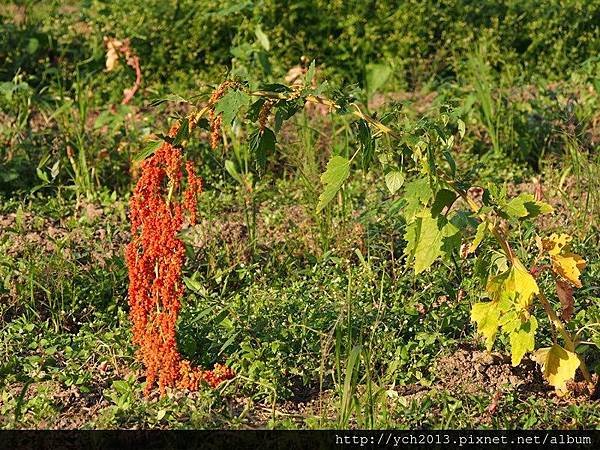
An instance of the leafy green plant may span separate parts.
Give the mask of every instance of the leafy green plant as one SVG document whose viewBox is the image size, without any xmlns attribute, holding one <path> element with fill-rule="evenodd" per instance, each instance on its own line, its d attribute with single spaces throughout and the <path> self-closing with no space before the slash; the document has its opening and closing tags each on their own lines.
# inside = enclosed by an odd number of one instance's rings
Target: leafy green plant
<svg viewBox="0 0 600 450">
<path fill-rule="evenodd" d="M 268 126 L 268 116 L 272 114 L 276 130 L 306 104 L 322 105 L 335 113 L 355 117 L 357 146 L 351 157 L 332 155 L 321 178 L 324 189 L 316 206 L 318 212 L 327 209 L 360 161 L 363 169 L 379 162 L 387 174 L 385 181 L 392 194 L 403 191 L 402 214 L 406 223 L 404 255 L 415 276 L 430 270 L 436 260 L 462 258 L 474 253 L 479 261 L 484 301 L 473 304 L 471 317 L 486 340 L 486 347 L 490 350 L 499 334 L 509 337 L 513 365 L 518 365 L 525 354 L 533 352 L 547 380 L 560 391 L 565 391 L 567 381 L 573 379 L 578 367 L 589 384 L 591 379 L 584 360 L 575 353 L 578 343 L 564 324 L 570 317 L 565 311 L 571 306 L 573 288 L 580 287 L 579 275 L 586 263 L 579 255 L 569 252 L 567 234 L 536 238 L 540 251 L 535 264 L 544 257 L 550 258 L 551 264 L 526 269 L 527 254 L 512 247 L 512 235 L 519 232 L 517 225 L 553 211 L 551 206 L 526 193 L 510 198 L 503 188 L 493 185 L 481 188 L 472 184 L 469 173 L 460 173 L 452 154 L 455 141 L 463 137 L 466 128 L 458 112 L 449 107 L 442 107 L 437 117 L 424 117 L 413 123 L 403 119 L 396 110 L 378 120 L 364 113 L 352 97 L 339 92 L 327 92 L 327 84 L 313 86 L 314 62 L 307 71 L 303 83 L 290 86 L 278 84 L 263 85 L 232 79 L 222 84 L 207 105 L 197 109 L 184 119 L 185 138 L 205 114 L 210 113 L 213 133 L 219 130 L 222 121 L 252 127 L 247 138 L 259 172 L 264 170 L 270 157 L 277 149 L 275 132 Z M 553 346 L 536 350 L 535 337 L 538 324 L 534 302 L 536 298 L 545 311 L 551 326 L 565 342 L 560 346 L 555 335 Z M 561 320 L 535 279 L 544 268 L 555 278 L 563 309 Z M 355 361 L 351 357 L 346 368 L 348 385 L 344 392 L 351 390 Z M 343 421 L 347 418 L 349 397 L 347 392 L 343 397 Z M 480 189 L 483 194 L 480 201 L 472 199 L 472 189 Z M 473 239 L 469 230 L 476 232 Z"/>
</svg>

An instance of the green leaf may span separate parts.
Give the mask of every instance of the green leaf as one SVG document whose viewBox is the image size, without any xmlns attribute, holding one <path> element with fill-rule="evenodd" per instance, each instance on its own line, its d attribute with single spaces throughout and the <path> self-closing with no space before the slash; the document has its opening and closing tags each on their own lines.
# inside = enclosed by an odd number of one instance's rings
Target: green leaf
<svg viewBox="0 0 600 450">
<path fill-rule="evenodd" d="M 240 90 L 229 90 L 217 103 L 215 107 L 215 114 L 222 113 L 223 122 L 227 124 L 232 124 L 233 120 L 242 107 L 248 106 L 250 103 L 250 96 Z"/>
<path fill-rule="evenodd" d="M 257 25 L 255 29 L 255 34 L 257 38 L 257 39 L 261 45 L 266 51 L 270 51 L 270 44 L 269 40 L 267 36 L 262 30 L 261 26 Z"/>
<path fill-rule="evenodd" d="M 224 164 L 224 166 L 227 172 L 239 183 L 243 185 L 243 181 L 242 177 L 238 171 L 237 170 L 234 162 L 230 160 L 226 160 Z"/>
<path fill-rule="evenodd" d="M 289 119 L 301 109 L 303 105 L 299 98 L 294 100 L 282 101 L 278 103 L 277 108 L 275 115 L 275 131 L 278 132 L 281 128 L 284 121 Z"/>
<path fill-rule="evenodd" d="M 175 146 L 181 146 L 182 143 L 189 138 L 189 120 L 186 118 L 181 121 L 181 122 L 180 126 L 174 139 L 172 145 Z"/>
<path fill-rule="evenodd" d="M 369 125 L 366 121 L 361 119 L 355 123 L 356 131 L 361 151 L 362 166 L 364 170 L 368 169 L 372 161 L 375 149 L 375 141 L 373 138 Z"/>
<path fill-rule="evenodd" d="M 407 204 L 404 209 L 404 216 L 407 222 L 410 223 L 414 220 L 416 213 L 422 209 L 422 206 L 427 204 L 433 194 L 429 182 L 428 178 L 420 178 L 406 184 L 404 199 L 406 200 Z"/>
<path fill-rule="evenodd" d="M 249 139 L 249 146 L 251 153 L 255 155 L 258 168 L 262 170 L 266 167 L 267 156 L 275 151 L 276 138 L 274 133 L 270 128 L 266 128 L 262 131 L 258 130 L 251 135 Z"/>
<path fill-rule="evenodd" d="M 366 69 L 367 71 L 367 91 L 369 96 L 371 96 L 381 88 L 385 84 L 392 73 L 392 68 L 385 64 L 368 64 Z"/>
<path fill-rule="evenodd" d="M 325 171 L 321 176 L 321 181 L 324 186 L 324 190 L 320 195 L 316 211 L 319 212 L 323 210 L 325 206 L 329 203 L 340 189 L 344 182 L 348 178 L 350 171 L 350 161 L 342 156 L 336 155 L 331 158 L 328 163 Z"/>
<path fill-rule="evenodd" d="M 430 211 L 425 210 L 417 218 L 412 226 L 408 227 L 405 237 L 408 242 L 407 248 L 411 251 L 407 263 L 410 263 L 414 256 L 414 270 L 415 276 L 430 268 L 434 261 L 445 253 L 449 253 L 455 247 L 458 230 L 455 226 L 442 217 L 432 217 Z M 409 239 L 413 239 L 412 243 Z"/>
<path fill-rule="evenodd" d="M 467 251 L 467 253 L 473 253 L 478 247 L 485 237 L 488 227 L 488 225 L 487 221 L 483 221 L 478 225 L 475 237 L 473 241 L 469 247 Z"/>
<path fill-rule="evenodd" d="M 259 115 L 266 100 L 265 98 L 259 98 L 259 99 L 252 103 L 249 107 L 246 116 L 249 120 L 253 122 L 257 122 L 258 120 Z"/>
<path fill-rule="evenodd" d="M 147 158 L 156 152 L 161 146 L 165 142 L 161 140 L 162 141 L 150 141 L 141 151 L 134 155 L 133 160 L 137 162 L 141 161 Z"/>
<path fill-rule="evenodd" d="M 531 194 L 527 193 L 523 193 L 512 199 L 507 203 L 501 206 L 504 213 L 513 218 L 533 218 L 541 214 L 551 213 L 554 209 L 547 203 L 535 200 L 535 197 Z"/>
<path fill-rule="evenodd" d="M 453 204 L 457 197 L 457 195 L 452 191 L 445 189 L 440 189 L 436 194 L 435 199 L 432 205 L 431 210 L 432 216 L 436 216 L 440 214 L 444 208 L 448 207 Z"/>
<path fill-rule="evenodd" d="M 390 171 L 385 176 L 385 181 L 386 185 L 391 193 L 392 195 L 401 188 L 403 184 L 405 179 L 403 174 L 399 171 Z"/>
</svg>

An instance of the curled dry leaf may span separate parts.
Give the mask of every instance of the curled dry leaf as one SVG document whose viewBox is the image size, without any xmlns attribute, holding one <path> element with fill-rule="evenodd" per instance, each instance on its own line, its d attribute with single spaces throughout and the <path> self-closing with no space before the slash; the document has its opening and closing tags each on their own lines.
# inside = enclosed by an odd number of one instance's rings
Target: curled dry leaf
<svg viewBox="0 0 600 450">
<path fill-rule="evenodd" d="M 561 319 L 566 322 L 570 320 L 573 314 L 574 306 L 573 287 L 567 283 L 561 280 L 556 280 L 557 294 L 561 304 L 562 309 L 561 314 Z"/>
</svg>

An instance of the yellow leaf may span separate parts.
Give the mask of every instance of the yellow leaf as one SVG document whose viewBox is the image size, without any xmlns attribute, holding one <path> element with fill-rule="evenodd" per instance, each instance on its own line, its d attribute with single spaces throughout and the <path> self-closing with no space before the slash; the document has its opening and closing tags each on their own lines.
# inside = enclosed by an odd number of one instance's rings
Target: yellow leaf
<svg viewBox="0 0 600 450">
<path fill-rule="evenodd" d="M 473 305 L 471 312 L 471 320 L 477 323 L 478 332 L 486 338 L 486 346 L 489 352 L 492 348 L 499 323 L 500 311 L 496 302 L 481 302 Z"/>
<path fill-rule="evenodd" d="M 528 352 L 533 351 L 535 342 L 535 334 L 537 327 L 537 320 L 532 316 L 526 321 L 520 324 L 520 326 L 510 334 L 512 365 L 516 367 L 521 361 L 524 355 Z"/>
<path fill-rule="evenodd" d="M 580 364 L 578 356 L 574 353 L 567 350 L 556 344 L 549 348 L 544 348 L 540 349 L 534 353 L 533 358 L 537 363 L 541 365 L 543 374 L 547 381 L 559 391 L 565 392 L 566 388 L 566 382 L 574 378 L 576 371 Z"/>
<path fill-rule="evenodd" d="M 554 271 L 574 286 L 579 288 L 583 286 L 580 280 L 581 270 L 585 269 L 586 263 L 580 255 L 573 253 L 565 253 L 563 254 L 558 254 L 552 257 L 552 266 Z"/>
<path fill-rule="evenodd" d="M 541 244 L 542 250 L 547 251 L 549 255 L 557 255 L 567 246 L 571 239 L 569 235 L 565 234 L 560 235 L 553 233 L 549 238 L 545 238 L 541 239 Z"/>
<path fill-rule="evenodd" d="M 493 301 L 505 301 L 509 300 L 515 303 L 519 309 L 526 309 L 531 305 L 533 296 L 539 293 L 539 289 L 535 280 L 519 260 L 515 259 L 512 266 L 505 272 L 491 278 L 488 282 L 486 290 Z"/>
<path fill-rule="evenodd" d="M 572 285 L 578 288 L 582 286 L 580 279 L 581 271 L 585 268 L 586 264 L 583 258 L 579 255 L 568 251 L 569 245 L 571 238 L 566 234 L 559 234 L 554 233 L 549 237 L 537 241 L 541 251 L 547 251 L 551 258 L 553 271 Z"/>
</svg>

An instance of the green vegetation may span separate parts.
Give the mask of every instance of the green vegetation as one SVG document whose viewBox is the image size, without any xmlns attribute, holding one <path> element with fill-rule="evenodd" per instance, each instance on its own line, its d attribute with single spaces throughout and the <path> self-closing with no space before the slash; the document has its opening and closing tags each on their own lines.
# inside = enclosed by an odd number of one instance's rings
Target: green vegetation
<svg viewBox="0 0 600 450">
<path fill-rule="evenodd" d="M 527 268 L 538 267 L 535 236 L 569 233 L 572 250 L 587 261 L 566 327 L 597 385 L 600 372 L 600 107 L 600 1 L 555 0 L 537 4 L 517 1 L 327 2 L 321 0 L 242 2 L 175 0 L 138 2 L 87 1 L 7 2 L 0 9 L 0 428 L 120 428 L 143 427 L 196 428 L 592 428 L 600 423 L 598 392 L 590 394 L 579 374 L 564 396 L 553 392 L 528 352 L 516 368 L 511 363 L 512 337 L 499 333 L 490 354 L 471 319 L 471 308 L 491 298 L 485 291 L 489 268 L 504 265 L 490 235 L 473 251 L 440 242 L 432 249 L 414 235 L 425 222 L 461 229 L 470 244 L 479 232 L 470 220 L 448 215 L 457 197 L 445 187 L 435 195 L 419 184 L 420 169 L 440 167 L 452 174 L 478 204 L 502 205 L 512 231 L 507 242 Z M 200 196 L 199 224 L 181 232 L 187 253 L 183 306 L 178 325 L 178 345 L 183 356 L 204 368 L 223 361 L 236 375 L 216 388 L 143 397 L 144 372 L 131 341 L 124 246 L 129 240 L 128 202 L 143 160 L 158 148 L 171 124 L 205 107 L 214 89 L 227 78 L 241 83 L 218 102 L 216 111 L 223 113 L 222 143 L 215 150 L 210 147 L 210 124 L 202 119 L 191 133 L 176 137 L 204 180 L 205 192 Z M 142 84 L 129 103 L 121 104 L 125 90 L 133 86 L 137 76 L 124 57 L 108 71 L 106 37 L 128 41 L 140 61 Z M 343 115 L 318 102 L 295 102 L 281 86 L 297 82 L 337 103 Z M 530 311 L 537 319 L 536 348 L 553 345 L 555 332 L 539 303 Z M 552 277 L 546 271 L 535 278 L 554 310 L 566 314 Z M 271 110 L 266 130 L 256 126 L 268 92 L 288 97 Z M 553 206 L 554 214 L 527 218 L 538 200 Z M 382 126 L 409 136 L 399 144 Z M 428 204 L 439 212 L 424 218 L 417 210 Z"/>
</svg>

